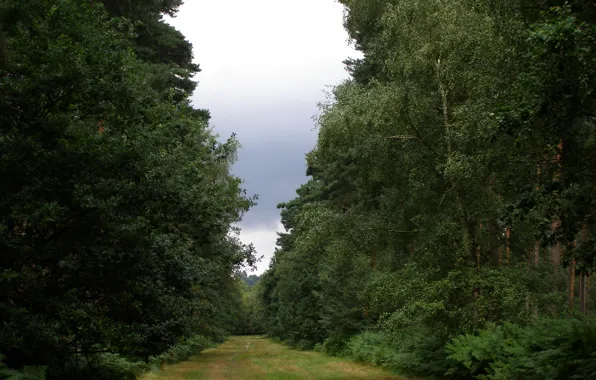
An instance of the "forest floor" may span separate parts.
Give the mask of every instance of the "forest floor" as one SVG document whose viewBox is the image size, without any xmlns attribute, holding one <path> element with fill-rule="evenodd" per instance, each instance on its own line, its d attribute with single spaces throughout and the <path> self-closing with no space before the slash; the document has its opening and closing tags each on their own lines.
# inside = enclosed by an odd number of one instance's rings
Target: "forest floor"
<svg viewBox="0 0 596 380">
<path fill-rule="evenodd" d="M 185 379 L 230 380 L 234 379 L 243 380 L 261 379 L 266 380 L 288 380 L 297 379 L 330 380 L 355 379 L 396 380 L 403 379 L 381 369 L 338 358 L 330 357 L 316 352 L 294 350 L 282 345 L 274 343 L 264 337 L 254 336 L 235 336 L 216 348 L 206 350 L 187 361 L 179 364 L 168 366 L 161 372 L 147 374 L 142 380 L 176 380 Z"/>
</svg>

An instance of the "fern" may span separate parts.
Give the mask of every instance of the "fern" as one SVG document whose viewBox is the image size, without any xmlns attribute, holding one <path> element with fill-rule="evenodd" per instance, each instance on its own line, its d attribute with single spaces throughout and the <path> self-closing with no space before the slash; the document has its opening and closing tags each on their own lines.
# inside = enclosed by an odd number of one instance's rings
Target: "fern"
<svg viewBox="0 0 596 380">
<path fill-rule="evenodd" d="M 533 325 L 523 328 L 510 324 L 499 326 L 494 325 L 476 335 L 469 334 L 460 336 L 454 339 L 446 347 L 449 357 L 455 363 L 447 374 L 461 376 L 473 376 L 478 379 L 495 380 L 522 379 L 534 380 L 581 379 L 596 379 L 596 319 L 591 319 L 543 319 Z"/>
<path fill-rule="evenodd" d="M 17 370 L 9 368 L 3 363 L 4 356 L 0 353 L 0 378 L 7 380 L 46 380 L 46 374 L 47 366 L 25 366 L 23 370 Z"/>
</svg>

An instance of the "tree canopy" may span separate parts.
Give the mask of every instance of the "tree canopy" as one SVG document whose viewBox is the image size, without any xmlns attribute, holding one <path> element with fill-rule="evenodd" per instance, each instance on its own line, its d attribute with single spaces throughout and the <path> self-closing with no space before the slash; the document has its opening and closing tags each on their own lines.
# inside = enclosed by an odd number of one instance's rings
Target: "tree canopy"
<svg viewBox="0 0 596 380">
<path fill-rule="evenodd" d="M 591 348 L 579 354 L 571 348 L 547 364 L 526 352 L 518 358 L 510 352 L 501 356 L 478 353 L 482 346 L 505 344 L 503 336 L 538 351 L 551 349 L 531 339 L 561 339 L 571 345 L 579 336 L 561 333 L 575 323 L 573 317 L 544 323 L 544 319 L 589 313 L 594 304 L 589 278 L 594 269 L 595 167 L 596 116 L 594 107 L 595 47 L 594 5 L 583 2 L 498 0 L 494 1 L 340 0 L 345 7 L 345 27 L 363 58 L 344 61 L 352 78 L 335 87 L 320 108 L 317 145 L 306 157 L 310 181 L 298 189 L 296 199 L 279 205 L 286 232 L 279 235 L 277 253 L 259 285 L 263 324 L 270 334 L 295 345 L 353 357 L 413 374 L 497 379 L 589 377 Z M 575 368 L 563 368 L 567 355 L 581 355 Z M 593 323 L 579 324 L 586 335 L 594 333 Z M 541 365 L 559 366 L 546 375 Z M 516 327 L 500 330 L 505 323 Z"/>
<path fill-rule="evenodd" d="M 145 361 L 196 335 L 219 341 L 235 328 L 240 294 L 232 274 L 242 266 L 254 262 L 252 247 L 241 244 L 231 229 L 255 201 L 242 189 L 241 180 L 229 173 L 238 144 L 234 136 L 223 140 L 210 129 L 208 111 L 192 109 L 189 98 L 196 84 L 191 78 L 198 70 L 190 45 L 181 33 L 163 21 L 162 14 L 174 15 L 181 1 L 163 1 L 9 0 L 0 2 L 0 179 L 0 349 L 3 364 L 14 369 L 45 367 L 48 379 L 117 378 L 100 370 L 115 354 L 124 359 Z"/>
</svg>

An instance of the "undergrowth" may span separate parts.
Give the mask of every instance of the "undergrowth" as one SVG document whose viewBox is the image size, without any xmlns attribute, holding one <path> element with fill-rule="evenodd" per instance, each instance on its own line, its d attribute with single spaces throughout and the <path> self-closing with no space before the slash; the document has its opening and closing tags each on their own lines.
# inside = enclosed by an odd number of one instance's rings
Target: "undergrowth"
<svg viewBox="0 0 596 380">
<path fill-rule="evenodd" d="M 96 380 L 137 380 L 144 372 L 161 370 L 165 364 L 173 364 L 187 360 L 212 345 L 212 340 L 201 335 L 196 335 L 189 338 L 184 339 L 161 354 L 150 358 L 147 362 L 130 359 L 114 353 L 104 353 L 91 355 L 86 358 L 78 358 L 75 365 L 73 358 L 73 364 L 61 369 L 49 369 L 44 366 L 26 367 L 19 370 L 9 368 L 2 363 L 2 358 L 0 354 L 0 380 L 37 380 L 56 379 L 73 380 L 77 379 Z"/>
<path fill-rule="evenodd" d="M 369 363 L 401 374 L 456 379 L 505 380 L 517 379 L 540 380 L 575 379 L 585 380 L 596 379 L 596 318 L 543 318 L 528 326 L 522 326 L 510 323 L 499 325 L 491 324 L 481 331 L 457 336 L 451 339 L 442 339 L 431 334 L 419 334 L 397 341 L 385 333 L 369 331 L 347 338 L 343 342 L 336 338 L 315 345 L 315 350 L 334 356 L 343 356 L 359 362 Z"/>
</svg>

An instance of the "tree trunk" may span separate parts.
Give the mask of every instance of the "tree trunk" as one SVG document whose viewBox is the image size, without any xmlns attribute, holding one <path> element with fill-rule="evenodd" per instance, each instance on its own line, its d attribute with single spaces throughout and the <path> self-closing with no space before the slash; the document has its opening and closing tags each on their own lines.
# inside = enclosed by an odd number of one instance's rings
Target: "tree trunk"
<svg viewBox="0 0 596 380">
<path fill-rule="evenodd" d="M 554 265 L 555 274 L 558 274 L 558 270 L 560 266 L 562 253 L 562 248 L 560 244 L 556 243 L 554 247 L 551 247 L 550 254 L 551 263 Z M 559 152 L 555 155 L 555 165 L 560 165 L 562 151 L 563 149 L 563 142 L 562 139 L 558 145 Z M 558 218 L 552 222 L 551 228 L 554 233 L 561 225 L 561 220 Z M 557 169 L 554 175 L 554 181 L 561 181 L 561 170 Z"/>
<path fill-rule="evenodd" d="M 511 254 L 511 247 L 510 243 L 511 235 L 511 229 L 510 227 L 506 227 L 506 264 L 508 265 L 510 264 Z"/>
<path fill-rule="evenodd" d="M 586 288 L 584 294 L 585 292 L 585 314 L 587 315 L 589 314 L 590 300 L 590 274 L 588 273 L 585 275 L 586 279 Z"/>
<path fill-rule="evenodd" d="M 496 266 L 501 266 L 502 257 L 501 246 L 502 242 L 499 235 L 499 230 L 498 225 L 494 222 L 489 222 L 489 240 L 490 244 L 489 248 L 491 263 Z"/>
<path fill-rule="evenodd" d="M 457 183 L 451 179 L 449 181 L 453 189 L 455 196 L 455 200 L 460 227 L 462 235 L 462 244 L 465 252 L 474 256 L 473 248 L 471 242 L 471 238 L 465 214 L 465 209 L 461 197 L 457 188 Z M 440 78 L 440 68 L 438 62 L 437 67 L 437 72 L 439 88 L 441 94 L 442 106 L 447 145 L 447 154 L 448 160 L 453 152 L 453 146 L 450 135 L 452 126 L 450 117 L 449 96 L 448 90 L 445 87 Z"/>
<path fill-rule="evenodd" d="M 475 266 L 478 274 L 478 265 L 476 262 L 476 254 L 470 229 L 469 221 L 467 220 L 464 206 L 457 184 L 452 178 L 447 178 L 455 195 L 455 201 L 460 227 L 462 243 L 462 250 L 471 262 L 470 264 Z M 441 74 L 440 59 L 438 59 L 436 68 L 437 80 L 441 97 L 442 104 L 443 118 L 447 144 L 447 160 L 450 159 L 453 153 L 453 143 L 451 137 L 452 125 L 449 102 L 449 90 L 442 81 Z M 472 296 L 475 302 L 480 295 L 480 288 L 475 285 Z M 479 318 L 479 314 L 476 305 L 474 301 L 474 316 L 477 322 Z"/>
<path fill-rule="evenodd" d="M 574 308 L 575 298 L 574 300 L 575 292 L 575 271 L 576 261 L 574 258 L 570 264 L 569 271 L 569 276 L 570 280 L 569 285 L 569 306 L 571 310 Z"/>
<path fill-rule="evenodd" d="M 558 270 L 560 267 L 562 252 L 561 246 L 560 243 L 556 243 L 555 245 L 550 248 L 550 258 L 551 262 L 554 266 L 555 274 L 558 274 Z M 556 220 L 552 222 L 551 228 L 553 232 L 560 226 L 561 222 L 560 220 Z"/>
<path fill-rule="evenodd" d="M 586 303 L 586 296 L 585 291 L 586 287 L 585 276 L 583 272 L 581 272 L 579 278 L 579 288 L 580 308 L 580 312 L 584 314 L 587 314 L 586 307 L 585 309 Z"/>
</svg>

